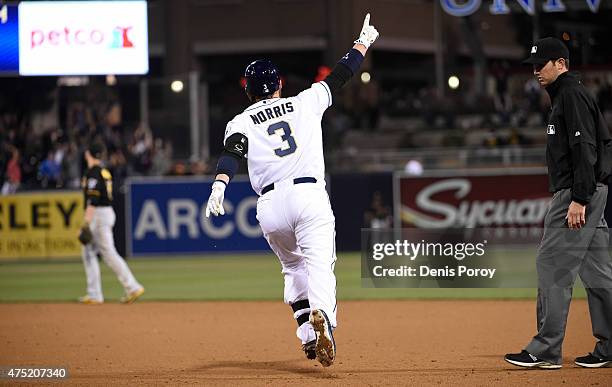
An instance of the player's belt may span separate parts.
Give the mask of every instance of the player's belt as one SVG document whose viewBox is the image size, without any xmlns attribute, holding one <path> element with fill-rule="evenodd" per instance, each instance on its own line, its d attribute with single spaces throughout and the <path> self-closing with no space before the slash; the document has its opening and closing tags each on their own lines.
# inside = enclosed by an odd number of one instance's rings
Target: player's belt
<svg viewBox="0 0 612 387">
<path fill-rule="evenodd" d="M 293 183 L 295 184 L 310 183 L 316 183 L 317 181 L 315 178 L 311 177 L 301 177 L 293 179 Z M 273 183 L 264 187 L 261 194 L 263 195 L 268 192 L 274 190 L 274 183 Z"/>
</svg>

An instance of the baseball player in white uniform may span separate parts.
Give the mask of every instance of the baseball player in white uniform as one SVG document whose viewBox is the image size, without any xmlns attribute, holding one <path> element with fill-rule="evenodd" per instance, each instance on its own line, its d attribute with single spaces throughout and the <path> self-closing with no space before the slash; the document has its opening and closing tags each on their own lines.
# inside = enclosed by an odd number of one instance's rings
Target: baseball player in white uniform
<svg viewBox="0 0 612 387">
<path fill-rule="evenodd" d="M 322 139 L 321 119 L 324 112 L 332 103 L 332 97 L 358 70 L 369 47 L 380 35 L 369 23 L 370 15 L 366 14 L 361 32 L 352 49 L 342 58 L 325 80 L 314 84 L 294 97 L 282 98 L 280 77 L 277 68 L 267 60 L 255 60 L 245 69 L 246 93 L 253 104 L 228 123 L 225 133 L 224 149 L 217 166 L 216 177 L 206 209 L 206 216 L 224 214 L 223 203 L 225 189 L 243 158 L 247 158 L 250 181 L 255 192 L 260 195 L 257 206 L 257 219 L 270 246 L 280 260 L 284 277 L 284 301 L 291 306 L 298 325 L 297 334 L 308 359 L 316 359 L 325 367 L 332 365 L 337 353 L 332 331 L 337 325 L 335 262 L 335 221 L 325 186 L 325 172 Z"/>
<path fill-rule="evenodd" d="M 125 296 L 121 298 L 121 303 L 131 303 L 144 294 L 144 288 L 135 278 L 125 261 L 118 253 L 115 247 L 112 230 L 116 220 L 116 216 L 112 206 L 112 177 L 109 171 L 101 165 L 101 159 L 104 152 L 103 144 L 92 143 L 85 154 L 88 169 L 82 183 L 86 208 L 83 228 L 92 237 L 83 239 L 82 255 L 87 281 L 87 295 L 79 298 L 80 302 L 86 304 L 100 304 L 104 301 L 101 284 L 100 269 L 97 254 L 100 253 L 105 262 L 114 272 L 125 290 Z"/>
</svg>

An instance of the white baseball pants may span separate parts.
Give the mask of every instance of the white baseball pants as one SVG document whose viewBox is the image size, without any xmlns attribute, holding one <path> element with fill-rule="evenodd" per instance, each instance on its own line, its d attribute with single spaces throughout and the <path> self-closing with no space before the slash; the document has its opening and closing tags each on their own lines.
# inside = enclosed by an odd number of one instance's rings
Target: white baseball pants
<svg viewBox="0 0 612 387">
<path fill-rule="evenodd" d="M 100 269 L 97 254 L 99 252 L 106 263 L 114 272 L 127 293 L 135 291 L 142 287 L 136 280 L 125 261 L 118 253 L 115 247 L 112 230 L 116 220 L 116 216 L 112 207 L 96 207 L 90 227 L 93 235 L 93 241 L 82 248 L 82 257 L 84 264 L 87 282 L 87 293 L 90 298 L 103 302 L 103 296 L 101 282 Z"/>
<path fill-rule="evenodd" d="M 335 220 L 328 196 L 323 182 L 294 184 L 292 180 L 275 183 L 274 189 L 261 196 L 257 205 L 257 219 L 270 246 L 281 262 L 284 279 L 284 300 L 288 305 L 308 298 L 311 309 L 322 309 L 327 315 L 333 328 L 337 326 L 336 311 L 336 281 L 334 270 L 336 260 L 335 243 Z M 298 337 L 304 342 L 312 340 L 314 333 L 309 323 L 298 329 Z M 299 317 L 296 311 L 295 318 Z"/>
</svg>

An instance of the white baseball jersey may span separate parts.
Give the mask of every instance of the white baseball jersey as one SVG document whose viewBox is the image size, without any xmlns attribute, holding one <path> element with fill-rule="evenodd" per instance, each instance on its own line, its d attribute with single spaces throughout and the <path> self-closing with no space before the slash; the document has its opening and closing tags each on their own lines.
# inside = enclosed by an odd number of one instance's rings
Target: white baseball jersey
<svg viewBox="0 0 612 387">
<path fill-rule="evenodd" d="M 335 221 L 324 183 L 325 173 L 323 151 L 321 121 L 323 113 L 332 103 L 331 91 L 325 82 L 318 82 L 294 97 L 266 99 L 252 105 L 228 123 L 224 142 L 235 133 L 240 133 L 248 138 L 248 165 L 250 180 L 254 191 L 261 195 L 262 188 L 275 183 L 275 188 L 259 198 L 257 204 L 257 217 L 265 238 L 281 262 L 285 282 L 284 301 L 289 304 L 308 298 L 310 307 L 294 313 L 296 320 L 299 314 L 310 313 L 310 308 L 325 310 L 332 326 L 336 327 L 336 279 L 333 271 L 336 259 L 335 250 Z M 296 333 L 304 344 L 316 338 L 310 322 L 300 325 Z M 318 180 L 316 184 L 294 184 L 291 180 L 300 177 L 312 177 Z"/>
<path fill-rule="evenodd" d="M 248 166 L 250 181 L 255 192 L 261 194 L 261 189 L 270 184 L 298 177 L 314 177 L 320 182 L 324 182 L 325 169 L 324 164 L 321 122 L 323 113 L 332 103 L 331 93 L 327 84 L 323 81 L 314 84 L 294 97 L 266 99 L 253 104 L 228 123 L 225 132 L 224 144 L 232 134 L 240 133 L 248 138 Z"/>
</svg>

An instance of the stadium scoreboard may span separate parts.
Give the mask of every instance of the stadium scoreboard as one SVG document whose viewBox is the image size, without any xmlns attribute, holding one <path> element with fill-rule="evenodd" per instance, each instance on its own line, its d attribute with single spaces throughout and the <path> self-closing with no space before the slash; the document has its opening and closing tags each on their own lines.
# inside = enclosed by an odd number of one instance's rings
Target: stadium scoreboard
<svg viewBox="0 0 612 387">
<path fill-rule="evenodd" d="M 29 76 L 44 75 L 95 75 L 118 74 L 148 74 L 148 42 L 147 5 L 146 1 L 65 1 L 60 2 L 46 1 L 24 1 L 17 4 L 0 4 L 0 74 Z"/>
</svg>

